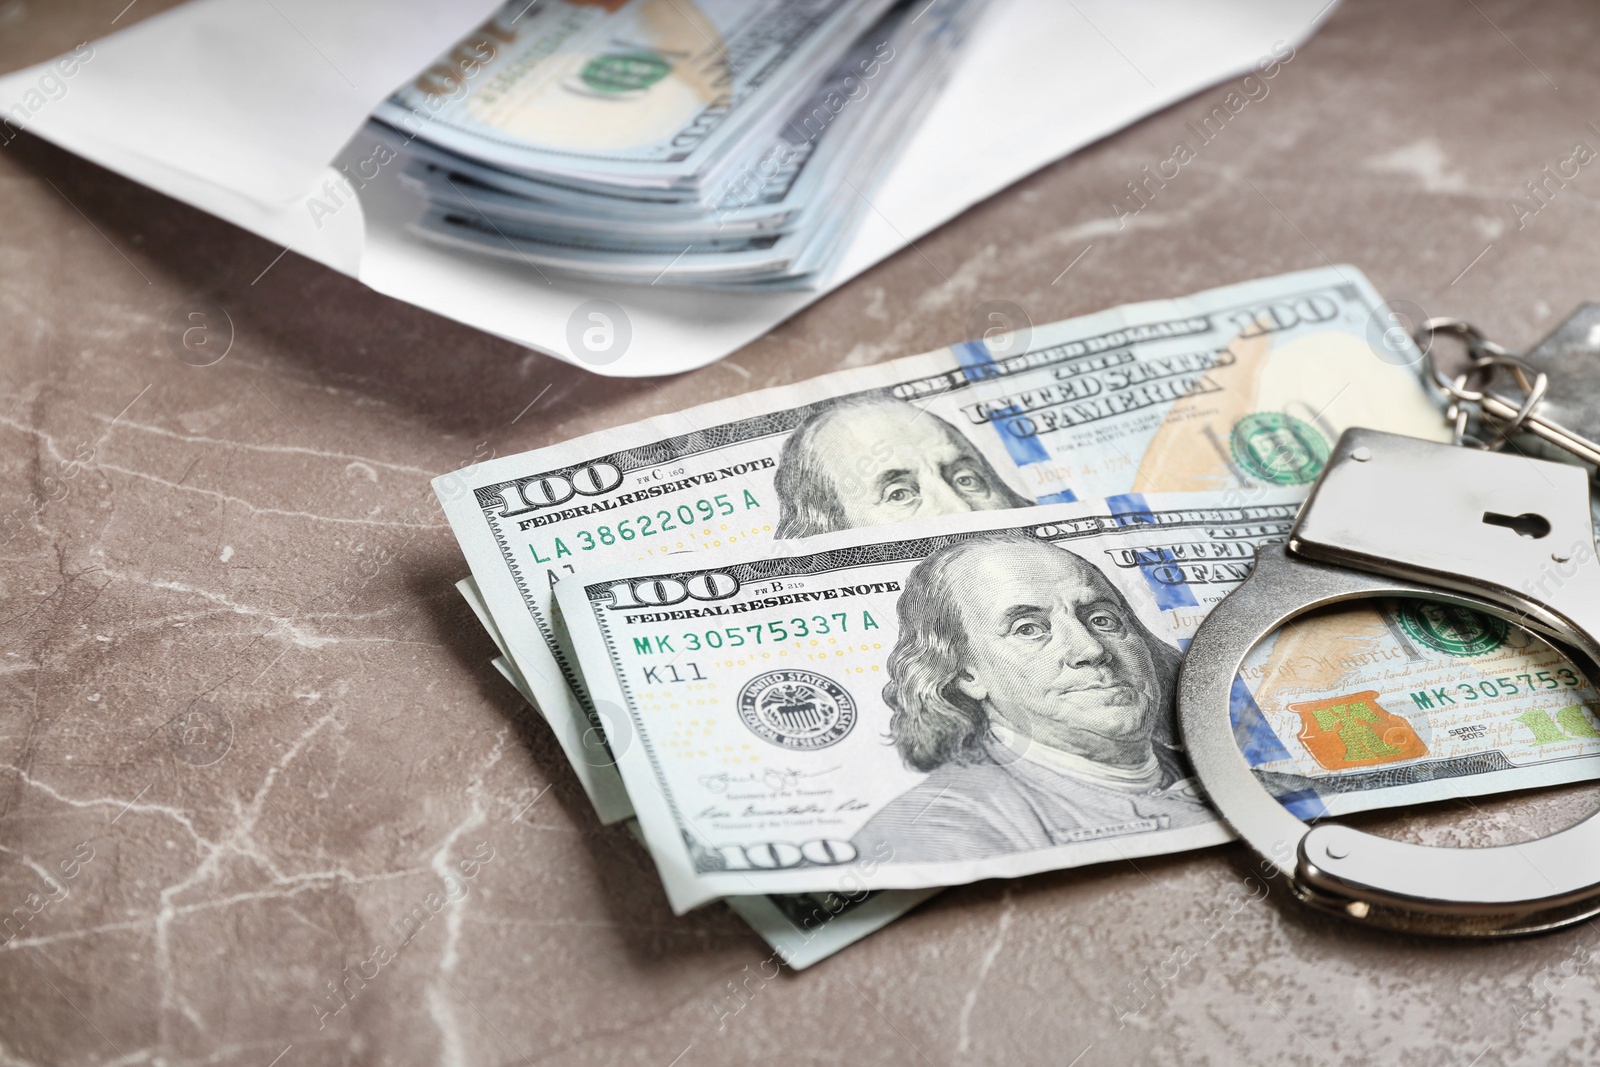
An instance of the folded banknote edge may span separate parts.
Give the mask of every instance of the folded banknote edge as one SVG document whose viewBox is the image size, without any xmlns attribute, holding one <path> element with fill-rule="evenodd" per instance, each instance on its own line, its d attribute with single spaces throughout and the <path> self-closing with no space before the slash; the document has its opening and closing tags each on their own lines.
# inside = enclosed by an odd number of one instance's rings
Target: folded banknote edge
<svg viewBox="0 0 1600 1067">
<path fill-rule="evenodd" d="M 977 203 L 1040 168 L 1152 112 L 1248 70 L 1276 41 L 1303 42 L 1334 5 L 1239 0 L 1153 21 L 1180 60 L 1160 64 L 1170 81 L 1160 89 L 1113 48 L 1091 53 L 1087 64 L 1061 61 L 1090 25 L 1109 17 L 1089 3 L 1061 8 L 1044 0 L 1007 0 L 982 19 L 942 98 L 872 198 L 873 210 L 835 271 L 815 291 L 794 293 L 693 292 L 577 282 L 438 248 L 409 233 L 416 204 L 406 201 L 396 174 L 372 182 L 330 220 L 306 208 L 325 182 L 340 178 L 335 166 L 294 161 L 268 190 L 169 163 L 147 129 L 132 123 L 120 142 L 105 115 L 128 107 L 117 77 L 80 78 L 60 100 L 29 110 L 24 128 L 82 156 L 350 275 L 379 291 L 563 360 L 574 361 L 566 339 L 568 320 L 579 305 L 599 296 L 627 308 L 633 341 L 626 355 L 607 365 L 579 364 L 601 375 L 638 376 L 681 372 L 713 362 L 770 330 L 826 293 Z M 135 47 L 173 46 L 239 6 L 226 0 L 202 0 L 136 25 Z M 0 78 L 0 111 L 26 99 L 50 65 L 44 64 Z M 244 54 L 208 63 L 207 70 L 271 73 L 274 55 Z M 460 34 L 434 23 L 426 40 L 407 45 L 422 54 L 437 54 Z M 1071 89 L 1050 79 L 1078 78 L 1085 93 L 1110 85 L 1116 96 L 1081 106 Z M 1067 101 L 1068 114 L 1039 114 L 1044 101 Z M 102 54 L 117 49 L 119 34 L 95 44 Z M 323 48 L 337 55 L 353 43 L 323 40 Z M 241 110 L 236 122 L 267 121 L 261 114 Z M 337 165 L 365 127 L 357 122 Z M 471 7 L 477 18 L 494 7 L 480 2 Z M 387 93 L 364 87 L 374 105 Z"/>
</svg>

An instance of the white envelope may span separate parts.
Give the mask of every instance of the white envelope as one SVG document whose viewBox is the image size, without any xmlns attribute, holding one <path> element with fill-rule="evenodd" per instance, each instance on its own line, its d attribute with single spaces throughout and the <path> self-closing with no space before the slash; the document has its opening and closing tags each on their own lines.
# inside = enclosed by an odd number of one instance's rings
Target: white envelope
<svg viewBox="0 0 1600 1067">
<path fill-rule="evenodd" d="M 192 0 L 52 62 L 0 78 L 0 119 L 360 280 L 376 290 L 604 374 L 630 376 L 675 373 L 708 364 L 756 338 L 820 296 L 1017 179 L 1160 108 L 1272 58 L 1272 47 L 1302 42 L 1334 5 L 1318 0 L 994 0 L 984 14 L 946 90 L 871 198 L 872 209 L 839 264 L 817 291 L 756 294 L 605 284 L 541 274 L 530 267 L 438 247 L 410 231 L 422 205 L 388 167 L 351 197 L 340 173 L 371 157 L 374 139 L 363 127 L 372 108 L 496 10 L 500 0 Z M 568 324 L 581 304 L 606 299 L 623 308 L 632 331 L 625 354 L 602 367 L 580 362 L 569 347 Z"/>
</svg>

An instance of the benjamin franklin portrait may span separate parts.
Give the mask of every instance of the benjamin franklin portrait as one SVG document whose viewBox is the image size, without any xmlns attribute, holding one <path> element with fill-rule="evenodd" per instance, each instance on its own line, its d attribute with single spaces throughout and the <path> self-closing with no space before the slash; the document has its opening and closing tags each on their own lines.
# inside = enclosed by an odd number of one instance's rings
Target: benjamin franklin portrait
<svg viewBox="0 0 1600 1067">
<path fill-rule="evenodd" d="M 1034 503 L 1007 485 L 980 451 L 949 423 L 904 401 L 880 394 L 843 399 L 810 416 L 785 442 L 774 481 L 780 507 L 777 538 L 795 538 L 934 515 L 1030 506 Z"/>
<path fill-rule="evenodd" d="M 1193 788 L 1174 740 L 1173 698 L 1180 653 L 1148 631 L 1122 595 L 1096 567 L 1070 551 L 1010 533 L 958 542 L 924 559 L 910 574 L 898 603 L 900 635 L 889 659 L 884 698 L 892 710 L 890 736 L 905 764 L 929 776 L 873 815 L 854 840 L 861 852 L 888 843 L 899 863 L 988 857 L 1078 841 L 1201 824 L 1213 819 Z"/>
</svg>

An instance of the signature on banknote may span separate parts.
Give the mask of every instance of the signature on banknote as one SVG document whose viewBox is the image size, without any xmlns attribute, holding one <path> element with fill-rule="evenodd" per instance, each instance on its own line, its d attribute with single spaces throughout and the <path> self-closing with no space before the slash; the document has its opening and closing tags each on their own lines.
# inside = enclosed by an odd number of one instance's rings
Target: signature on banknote
<svg viewBox="0 0 1600 1067">
<path fill-rule="evenodd" d="M 804 780 L 825 777 L 840 769 L 836 766 L 814 771 L 807 771 L 791 768 L 768 768 L 745 774 L 722 772 L 700 776 L 700 784 L 709 792 L 724 795 L 731 799 L 765 798 L 804 794 Z"/>
</svg>

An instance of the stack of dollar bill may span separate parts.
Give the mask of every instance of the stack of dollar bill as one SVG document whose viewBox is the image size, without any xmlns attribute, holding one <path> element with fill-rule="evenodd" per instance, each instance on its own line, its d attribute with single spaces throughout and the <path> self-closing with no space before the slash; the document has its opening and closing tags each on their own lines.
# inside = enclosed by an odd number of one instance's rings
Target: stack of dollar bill
<svg viewBox="0 0 1600 1067">
<path fill-rule="evenodd" d="M 833 263 L 869 205 L 872 187 L 931 102 L 980 5 L 974 0 L 647 0 L 605 4 L 563 0 L 512 0 L 496 16 L 377 109 L 373 117 L 404 137 L 403 174 L 430 205 L 416 227 L 429 238 L 550 270 L 622 282 L 728 287 L 805 287 Z"/>
<path fill-rule="evenodd" d="M 434 484 L 473 573 L 461 587 L 503 654 L 494 664 L 545 716 L 604 823 L 633 819 L 677 912 L 724 898 L 795 966 L 805 966 L 901 915 L 942 886 L 1203 847 L 1231 837 L 1191 779 L 1174 722 L 1173 683 L 1182 651 L 1208 610 L 1249 575 L 1256 548 L 1281 540 L 1341 431 L 1354 424 L 1445 440 L 1445 423 L 1417 373 L 1420 353 L 1395 348 L 1377 293 L 1354 267 L 1308 271 L 1110 311 L 725 400 L 443 475 Z M 1326 611 L 1276 633 L 1249 655 L 1232 692 L 1235 737 L 1266 788 L 1303 819 L 1583 779 L 1600 772 L 1600 695 L 1561 651 L 1486 616 L 1426 602 L 1373 602 Z"/>
</svg>

